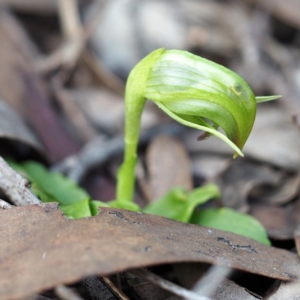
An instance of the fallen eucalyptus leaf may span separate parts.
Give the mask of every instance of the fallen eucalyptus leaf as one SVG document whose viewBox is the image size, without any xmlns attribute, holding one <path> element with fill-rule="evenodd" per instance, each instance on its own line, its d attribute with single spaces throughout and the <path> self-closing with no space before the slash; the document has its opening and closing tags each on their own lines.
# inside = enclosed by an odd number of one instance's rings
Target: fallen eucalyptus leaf
<svg viewBox="0 0 300 300">
<path fill-rule="evenodd" d="M 222 231 L 178 222 L 162 217 L 110 208 L 101 208 L 100 214 L 94 217 L 75 220 L 67 220 L 57 208 L 57 204 L 50 203 L 41 205 L 32 205 L 21 207 L 15 207 L 8 210 L 0 210 L 0 238 L 2 242 L 0 248 L 0 300 L 17 299 L 50 289 L 60 284 L 69 284 L 91 275 L 104 275 L 113 274 L 130 269 L 166 263 L 185 262 L 203 262 L 223 265 L 261 275 L 288 281 L 295 280 L 300 277 L 299 262 L 297 255 L 288 251 L 271 247 L 267 247 L 250 239 Z M 243 248 L 235 245 L 248 246 Z"/>
</svg>

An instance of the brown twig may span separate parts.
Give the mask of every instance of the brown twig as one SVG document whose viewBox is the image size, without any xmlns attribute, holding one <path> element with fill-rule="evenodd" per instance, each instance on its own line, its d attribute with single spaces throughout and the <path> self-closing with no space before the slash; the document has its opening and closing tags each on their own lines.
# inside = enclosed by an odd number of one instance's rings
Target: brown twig
<svg viewBox="0 0 300 300">
<path fill-rule="evenodd" d="M 85 41 L 82 27 L 79 16 L 77 2 L 76 0 L 59 0 L 58 3 L 58 11 L 64 38 L 64 42 L 62 46 L 49 56 L 45 58 L 38 60 L 36 67 L 39 72 L 44 73 L 48 72 L 62 65 L 69 69 L 73 68 L 79 57 L 82 51 Z"/>
<path fill-rule="evenodd" d="M 109 277 L 104 276 L 100 278 L 102 279 L 102 281 L 106 283 L 106 284 L 113 293 L 115 295 L 121 300 L 129 300 L 129 298 L 114 284 L 109 278 Z"/>
</svg>

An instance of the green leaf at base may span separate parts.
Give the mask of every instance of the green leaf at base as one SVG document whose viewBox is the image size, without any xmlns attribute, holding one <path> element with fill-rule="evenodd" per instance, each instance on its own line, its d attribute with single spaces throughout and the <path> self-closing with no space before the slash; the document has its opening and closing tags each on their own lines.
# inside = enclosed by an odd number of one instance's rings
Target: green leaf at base
<svg viewBox="0 0 300 300">
<path fill-rule="evenodd" d="M 59 205 L 60 210 L 64 213 L 67 218 L 76 219 L 90 217 L 91 215 L 91 211 L 89 205 L 89 203 L 90 199 L 88 198 L 68 205 Z"/>
<path fill-rule="evenodd" d="M 171 190 L 162 198 L 151 203 L 144 208 L 143 212 L 162 216 L 177 220 L 183 222 L 189 222 L 194 210 L 197 206 L 206 202 L 213 198 L 219 198 L 220 194 L 219 190 L 217 186 L 213 184 L 209 184 L 193 190 L 190 194 L 184 189 L 180 187 L 176 187 Z"/>
<path fill-rule="evenodd" d="M 80 218 L 92 216 L 89 203 L 90 197 L 88 193 L 71 180 L 59 173 L 50 172 L 41 164 L 34 161 L 29 161 L 19 164 L 8 159 L 9 164 L 31 182 L 31 190 L 40 198 L 42 202 L 59 202 L 59 207 L 65 214 L 69 218 Z"/>
<path fill-rule="evenodd" d="M 198 211 L 194 213 L 190 222 L 198 225 L 205 226 L 226 231 L 234 233 L 248 237 L 253 239 L 263 244 L 267 245 L 271 245 L 266 232 L 264 228 L 258 220 L 249 215 L 243 214 L 231 209 L 227 208 L 222 208 L 218 209 L 203 209 Z"/>
</svg>

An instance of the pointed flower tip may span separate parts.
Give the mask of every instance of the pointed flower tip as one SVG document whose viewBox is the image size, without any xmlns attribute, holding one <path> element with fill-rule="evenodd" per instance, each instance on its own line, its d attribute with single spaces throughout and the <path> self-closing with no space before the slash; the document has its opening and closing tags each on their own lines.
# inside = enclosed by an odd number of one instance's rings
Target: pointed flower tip
<svg viewBox="0 0 300 300">
<path fill-rule="evenodd" d="M 235 152 L 233 156 L 234 160 L 235 159 L 239 156 L 244 157 L 244 155 L 240 150 L 239 152 Z"/>
<path fill-rule="evenodd" d="M 270 96 L 256 96 L 255 98 L 257 103 L 260 103 L 274 100 L 278 99 L 282 97 L 282 95 L 272 95 Z"/>
</svg>

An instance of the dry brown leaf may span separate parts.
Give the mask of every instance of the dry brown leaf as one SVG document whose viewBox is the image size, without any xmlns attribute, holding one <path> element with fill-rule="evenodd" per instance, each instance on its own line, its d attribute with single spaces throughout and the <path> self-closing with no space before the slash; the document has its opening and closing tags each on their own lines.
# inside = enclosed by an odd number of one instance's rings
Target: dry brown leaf
<svg viewBox="0 0 300 300">
<path fill-rule="evenodd" d="M 222 197 L 222 203 L 226 206 L 245 212 L 248 212 L 248 207 L 247 198 L 251 192 L 251 190 L 260 186 L 273 186 L 279 184 L 280 180 L 282 176 L 281 172 L 277 171 L 277 172 L 268 166 L 264 165 L 261 165 L 245 159 L 237 159 L 232 162 L 230 167 L 222 174 L 221 174 L 214 180 L 220 188 Z"/>
<path fill-rule="evenodd" d="M 36 157 L 40 157 L 44 155 L 44 149 L 35 136 L 26 125 L 17 113 L 7 104 L 0 99 L 0 136 L 1 142 L 2 154 L 6 152 L 10 155 L 15 152 L 17 156 L 21 156 L 24 158 L 28 158 L 34 152 Z M 20 144 L 22 147 L 18 147 Z"/>
<path fill-rule="evenodd" d="M 268 188 L 259 188 L 251 192 L 251 196 L 258 199 L 260 203 L 268 204 L 273 205 L 280 205 L 285 204 L 289 202 L 295 198 L 299 192 L 300 188 L 300 174 L 296 173 L 291 175 L 287 174 L 283 176 L 281 184 L 277 186 L 272 187 L 272 189 Z"/>
<path fill-rule="evenodd" d="M 298 198 L 298 200 L 282 207 L 278 206 L 262 205 L 257 205 L 251 206 L 251 214 L 261 222 L 266 229 L 268 234 L 272 239 L 282 240 L 293 239 L 294 231 L 299 221 L 300 215 L 300 202 Z"/>
<path fill-rule="evenodd" d="M 190 160 L 186 150 L 180 141 L 170 136 L 164 135 L 160 135 L 153 140 L 147 150 L 146 159 L 148 174 L 148 179 L 146 184 L 147 194 L 149 201 L 153 201 L 162 197 L 172 188 L 178 186 L 184 187 L 186 190 L 190 191 L 193 186 Z"/>
<path fill-rule="evenodd" d="M 16 299 L 49 289 L 59 284 L 65 284 L 74 282 L 86 276 L 111 274 L 134 268 L 164 263 L 185 262 L 201 262 L 221 264 L 253 273 L 284 280 L 295 280 L 300 277 L 299 260 L 296 254 L 283 250 L 265 246 L 250 239 L 233 234 L 189 224 L 182 223 L 156 216 L 122 210 L 107 208 L 103 208 L 98 216 L 77 220 L 67 220 L 56 208 L 56 204 L 52 204 L 34 205 L 13 208 L 9 210 L 0 210 L 0 238 L 1 242 L 0 251 L 0 300 Z"/>
</svg>

